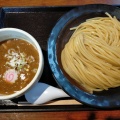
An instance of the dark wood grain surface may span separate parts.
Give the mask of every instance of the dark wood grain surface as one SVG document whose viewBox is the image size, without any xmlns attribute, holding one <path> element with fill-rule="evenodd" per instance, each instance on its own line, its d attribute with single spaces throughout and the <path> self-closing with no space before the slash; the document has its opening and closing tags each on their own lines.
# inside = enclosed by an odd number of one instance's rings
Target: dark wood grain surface
<svg viewBox="0 0 120 120">
<path fill-rule="evenodd" d="M 14 112 L 4 113 L 0 113 L 0 119 L 3 120 L 120 120 L 120 111 L 118 110 L 113 110 L 111 111 L 77 111 L 63 112 L 65 111 L 61 112 Z"/>
<path fill-rule="evenodd" d="M 0 0 L 0 6 L 53 6 L 57 5 L 55 6 L 72 5 L 77 5 L 92 4 L 98 3 L 107 4 L 120 4 L 120 1 L 118 0 Z"/>
</svg>

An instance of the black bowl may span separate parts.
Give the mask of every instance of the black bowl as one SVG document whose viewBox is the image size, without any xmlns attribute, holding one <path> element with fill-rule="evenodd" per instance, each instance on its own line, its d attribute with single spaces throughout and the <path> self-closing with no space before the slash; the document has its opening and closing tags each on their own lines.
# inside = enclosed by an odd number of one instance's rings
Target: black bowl
<svg viewBox="0 0 120 120">
<path fill-rule="evenodd" d="M 95 17 L 102 17 L 106 16 L 104 12 L 108 12 L 111 16 L 116 16 L 119 20 L 120 18 L 120 9 L 114 6 L 108 5 L 98 4 L 94 4 L 92 5 L 86 5 L 78 7 L 70 11 L 61 17 L 59 21 L 57 22 L 50 35 L 48 42 L 48 58 L 50 66 L 56 81 L 61 88 L 71 96 L 80 102 L 96 107 L 105 108 L 115 108 L 120 107 L 120 87 L 115 88 L 100 92 L 96 92 L 92 94 L 88 93 L 82 86 L 78 86 L 71 77 L 67 75 L 62 67 L 61 62 L 61 52 L 68 41 L 73 32 L 73 31 L 68 30 L 72 27 L 74 27 L 85 21 L 87 19 Z"/>
</svg>

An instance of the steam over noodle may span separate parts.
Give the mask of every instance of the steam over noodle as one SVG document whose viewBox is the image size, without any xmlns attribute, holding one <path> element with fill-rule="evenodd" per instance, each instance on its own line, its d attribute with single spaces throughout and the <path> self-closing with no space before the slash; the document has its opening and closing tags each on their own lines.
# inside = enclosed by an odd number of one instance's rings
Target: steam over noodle
<svg viewBox="0 0 120 120">
<path fill-rule="evenodd" d="M 98 91 L 107 90 L 110 88 L 112 88 L 120 86 L 120 22 L 116 19 L 115 15 L 113 18 L 107 13 L 106 12 L 107 17 L 97 17 L 90 19 L 87 20 L 78 26 L 73 28 L 71 28 L 71 30 L 75 30 L 68 42 L 65 46 L 61 54 L 61 59 L 62 65 L 67 74 L 72 78 L 79 84 L 83 86 L 85 88 L 91 93 L 93 93 L 93 91 Z"/>
</svg>

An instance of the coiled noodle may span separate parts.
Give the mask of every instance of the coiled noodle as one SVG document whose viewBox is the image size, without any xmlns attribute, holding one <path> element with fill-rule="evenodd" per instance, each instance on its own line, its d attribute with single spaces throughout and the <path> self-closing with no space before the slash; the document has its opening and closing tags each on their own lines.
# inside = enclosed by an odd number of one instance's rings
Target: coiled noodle
<svg viewBox="0 0 120 120">
<path fill-rule="evenodd" d="M 83 86 L 85 88 L 91 93 L 93 93 L 93 91 L 98 91 L 107 90 L 110 88 L 112 88 L 120 86 L 120 23 L 115 16 L 113 17 L 112 18 L 110 14 L 106 13 L 107 17 L 97 17 L 89 19 L 82 23 L 78 26 L 77 27 L 71 28 L 71 30 L 75 30 L 73 34 L 72 35 L 62 51 L 61 55 L 61 59 L 62 65 L 67 74 L 72 78 L 79 84 Z"/>
</svg>

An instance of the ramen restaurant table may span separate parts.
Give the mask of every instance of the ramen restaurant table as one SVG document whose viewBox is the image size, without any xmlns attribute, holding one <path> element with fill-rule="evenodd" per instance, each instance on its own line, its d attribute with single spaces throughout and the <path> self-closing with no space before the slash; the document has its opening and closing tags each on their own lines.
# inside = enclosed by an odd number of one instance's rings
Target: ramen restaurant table
<svg viewBox="0 0 120 120">
<path fill-rule="evenodd" d="M 120 120 L 120 110 L 118 109 L 111 110 L 97 109 L 91 109 L 91 110 L 83 108 L 85 109 L 77 110 L 79 109 L 69 110 L 63 110 L 59 111 L 55 110 L 43 111 L 40 110 L 34 111 L 34 109 L 30 111 L 25 110 L 27 109 L 20 111 L 15 110 L 11 111 L 4 111 L 4 110 L 0 112 L 0 120 L 40 120 L 38 119 L 43 120 Z M 18 7 L 23 6 L 27 7 L 42 6 L 68 6 L 77 5 L 92 4 L 96 4 L 98 3 L 116 5 L 120 5 L 120 1 L 118 0 L 0 0 L 0 6 L 3 7 L 10 7 L 16 6 Z M 73 99 L 74 100 L 65 100 L 57 101 L 54 103 L 51 104 L 57 105 L 74 104 L 74 105 L 81 104 L 79 103 Z"/>
</svg>

